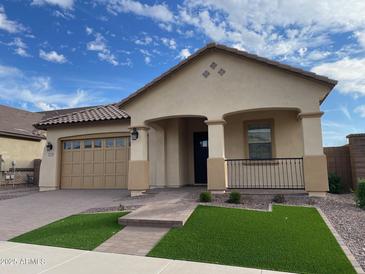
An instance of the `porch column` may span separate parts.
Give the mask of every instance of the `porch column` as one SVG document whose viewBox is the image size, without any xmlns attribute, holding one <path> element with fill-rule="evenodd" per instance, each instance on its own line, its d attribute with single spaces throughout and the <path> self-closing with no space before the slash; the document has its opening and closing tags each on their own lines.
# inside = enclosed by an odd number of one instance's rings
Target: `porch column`
<svg viewBox="0 0 365 274">
<path fill-rule="evenodd" d="M 145 190 L 149 189 L 149 172 L 148 149 L 148 127 L 142 126 L 135 126 L 130 128 L 132 133 L 135 129 L 138 134 L 138 138 L 134 140 L 131 137 L 131 142 L 130 157 L 128 175 L 128 189 L 132 196 L 139 195 Z"/>
<path fill-rule="evenodd" d="M 314 113 L 300 113 L 297 118 L 301 119 L 303 139 L 303 147 L 304 151 L 303 162 L 304 175 L 305 189 L 309 194 L 311 196 L 325 196 L 326 192 L 330 189 L 328 187 L 328 183 L 327 162 L 326 157 L 323 152 L 322 140 L 321 121 L 321 117 L 323 114 L 323 112 L 318 112 Z"/>
<path fill-rule="evenodd" d="M 208 125 L 208 139 L 209 157 L 207 160 L 208 190 L 213 191 L 224 192 L 227 187 L 227 166 L 225 161 L 224 136 L 224 128 L 225 120 L 208 120 L 204 122 Z"/>
</svg>

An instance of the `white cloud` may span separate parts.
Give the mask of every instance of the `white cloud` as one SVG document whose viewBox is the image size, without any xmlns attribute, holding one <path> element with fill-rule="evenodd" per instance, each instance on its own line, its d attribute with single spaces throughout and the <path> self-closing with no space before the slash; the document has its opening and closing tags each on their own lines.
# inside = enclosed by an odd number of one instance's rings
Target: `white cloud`
<svg viewBox="0 0 365 274">
<path fill-rule="evenodd" d="M 14 39 L 11 43 L 7 44 L 10 46 L 14 46 L 15 47 L 14 52 L 18 55 L 24 57 L 30 57 L 30 56 L 27 51 L 27 45 L 23 42 L 21 38 L 17 37 L 18 38 L 14 38 Z"/>
<path fill-rule="evenodd" d="M 146 64 L 150 64 L 151 62 L 151 57 L 147 56 L 144 57 L 144 61 Z"/>
<path fill-rule="evenodd" d="M 355 35 L 358 40 L 359 44 L 365 49 L 365 30 L 361 31 L 359 31 L 355 32 Z"/>
<path fill-rule="evenodd" d="M 146 35 L 145 37 L 138 39 L 135 40 L 135 44 L 140 45 L 148 45 L 152 43 L 153 42 L 153 38 L 149 36 Z"/>
<path fill-rule="evenodd" d="M 105 52 L 99 52 L 98 55 L 99 59 L 103 61 L 109 62 L 111 64 L 115 66 L 117 66 L 119 63 L 115 56 L 108 51 L 103 51 Z"/>
<path fill-rule="evenodd" d="M 179 54 L 178 57 L 178 58 L 183 59 L 185 59 L 191 55 L 190 51 L 188 50 L 190 49 L 184 48 L 186 49 L 182 49 Z"/>
<path fill-rule="evenodd" d="M 46 5 L 54 5 L 64 9 L 72 9 L 74 4 L 74 0 L 33 0 L 32 3 L 32 5 L 37 5 L 41 6 Z"/>
<path fill-rule="evenodd" d="M 88 35 L 92 34 L 93 33 L 93 29 L 90 27 L 86 26 L 85 30 Z"/>
<path fill-rule="evenodd" d="M 105 38 L 99 33 L 96 33 L 95 36 L 95 40 L 88 43 L 87 44 L 87 49 L 91 51 L 105 51 L 107 49 L 106 42 Z"/>
<path fill-rule="evenodd" d="M 20 32 L 25 30 L 25 29 L 22 24 L 18 23 L 19 22 L 13 21 L 8 19 L 6 13 L 5 15 L 5 10 L 3 6 L 0 5 L 0 29 L 4 30 L 11 33 L 15 33 Z"/>
<path fill-rule="evenodd" d="M 51 78 L 46 76 L 31 77 L 14 67 L 9 67 L 0 65 L 0 99 L 10 104 L 26 106 L 33 109 L 48 110 L 59 108 L 65 108 L 82 106 L 96 104 L 100 99 L 89 93 L 81 89 L 77 89 L 73 92 L 61 92 L 53 88 Z"/>
<path fill-rule="evenodd" d="M 109 0 L 111 1 L 106 1 L 108 10 L 114 14 L 122 13 L 120 12 L 128 13 L 130 12 L 138 15 L 148 17 L 159 21 L 166 22 L 171 22 L 173 19 L 173 13 L 171 12 L 166 4 L 159 4 L 149 5 L 141 3 L 137 1 L 131 0 Z"/>
<path fill-rule="evenodd" d="M 269 57 L 274 57 L 285 60 L 292 60 L 293 55 L 296 61 L 322 46 L 328 48 L 333 43 L 331 35 L 335 33 L 344 33 L 357 31 L 365 26 L 365 17 L 362 15 L 365 9 L 365 1 L 359 0 L 324 0 L 319 2 L 315 0 L 300 0 L 296 1 L 284 0 L 266 0 L 256 1 L 244 0 L 240 1 L 234 0 L 187 0 L 179 8 L 179 20 L 181 24 L 193 26 L 197 30 L 201 32 L 214 41 L 238 45 L 252 52 Z M 316 52 L 311 55 L 312 61 L 321 59 L 326 56 Z"/>
<path fill-rule="evenodd" d="M 162 29 L 166 31 L 171 32 L 173 28 L 172 24 L 168 23 L 159 23 L 158 26 Z"/>
<path fill-rule="evenodd" d="M 356 97 L 359 96 L 365 96 L 365 58 L 350 58 L 346 57 L 342 59 L 334 62 L 324 63 L 321 64 L 312 68 L 313 72 L 331 77 L 339 81 L 337 88 L 338 88 L 340 92 L 347 94 L 351 94 Z"/>
<path fill-rule="evenodd" d="M 352 119 L 351 115 L 347 107 L 348 106 L 341 105 L 340 108 L 340 110 L 344 115 L 345 116 L 350 120 Z"/>
<path fill-rule="evenodd" d="M 58 63 L 62 64 L 67 62 L 67 60 L 65 56 L 56 52 L 57 51 L 53 51 L 45 52 L 45 51 L 41 49 L 39 52 L 39 57 L 43 59 L 44 60 L 51 62 Z"/>
<path fill-rule="evenodd" d="M 9 76 L 13 76 L 21 74 L 20 70 L 16 69 L 18 68 L 6 66 L 0 65 L 0 77 Z"/>
<path fill-rule="evenodd" d="M 92 42 L 87 43 L 87 49 L 90 51 L 94 51 L 98 52 L 98 56 L 99 60 L 108 62 L 109 63 L 115 66 L 120 65 L 126 65 L 126 63 L 120 63 L 115 55 L 108 48 L 106 39 L 99 33 L 95 33 L 91 28 L 87 27 L 86 28 L 86 32 L 88 35 L 92 34 L 95 36 L 95 40 L 91 41 Z"/>
<path fill-rule="evenodd" d="M 365 118 L 365 105 L 361 105 L 357 107 L 356 107 L 354 111 L 356 112 L 354 113 L 358 113 L 361 117 Z"/>
<path fill-rule="evenodd" d="M 171 39 L 167 38 L 161 38 L 161 40 L 163 44 L 171 49 L 176 49 L 177 43 L 176 45 L 176 41 L 172 38 Z"/>
</svg>

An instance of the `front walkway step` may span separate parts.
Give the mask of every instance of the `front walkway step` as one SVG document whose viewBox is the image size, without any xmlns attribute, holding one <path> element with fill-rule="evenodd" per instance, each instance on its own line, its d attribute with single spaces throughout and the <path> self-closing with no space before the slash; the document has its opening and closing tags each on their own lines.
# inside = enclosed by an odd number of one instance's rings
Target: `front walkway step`
<svg viewBox="0 0 365 274">
<path fill-rule="evenodd" d="M 118 233 L 106 241 L 94 250 L 95 251 L 113 253 L 133 255 L 145 256 L 158 242 L 169 230 L 169 228 L 159 227 L 143 227 L 127 226 Z"/>
<path fill-rule="evenodd" d="M 153 203 L 147 204 L 123 217 L 119 218 L 119 224 L 130 226 L 137 226 L 160 227 L 179 227 L 183 226 L 196 207 L 196 203 L 182 202 L 176 203 Z"/>
</svg>

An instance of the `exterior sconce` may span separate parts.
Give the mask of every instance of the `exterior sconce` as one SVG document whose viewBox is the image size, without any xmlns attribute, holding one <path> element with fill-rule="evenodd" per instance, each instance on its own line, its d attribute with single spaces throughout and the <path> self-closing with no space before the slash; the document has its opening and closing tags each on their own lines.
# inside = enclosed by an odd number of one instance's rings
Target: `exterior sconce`
<svg viewBox="0 0 365 274">
<path fill-rule="evenodd" d="M 138 134 L 139 136 L 137 129 L 135 128 L 133 128 L 131 134 L 132 141 L 133 140 L 137 140 L 138 138 Z"/>
<path fill-rule="evenodd" d="M 46 148 L 48 152 L 52 150 L 53 148 L 53 147 L 52 143 L 48 142 L 46 146 Z"/>
</svg>

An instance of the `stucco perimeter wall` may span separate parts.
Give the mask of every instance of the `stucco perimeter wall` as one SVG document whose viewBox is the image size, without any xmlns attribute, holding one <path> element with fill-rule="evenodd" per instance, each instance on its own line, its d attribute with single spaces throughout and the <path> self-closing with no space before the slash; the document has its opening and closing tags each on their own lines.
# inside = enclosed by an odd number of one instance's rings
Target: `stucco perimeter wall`
<svg viewBox="0 0 365 274">
<path fill-rule="evenodd" d="M 48 129 L 47 134 L 47 142 L 49 142 L 53 145 L 53 149 L 50 153 L 44 147 L 43 154 L 43 158 L 41 166 L 39 184 L 41 191 L 48 190 L 53 190 L 59 188 L 60 161 L 61 159 L 61 139 L 69 137 L 74 137 L 97 134 L 116 133 L 129 133 L 129 119 L 124 121 L 99 123 L 94 123 L 91 125 L 75 125 L 67 127 L 60 127 Z"/>
<path fill-rule="evenodd" d="M 131 125 L 140 125 L 149 120 L 165 117 L 191 115 L 198 115 L 205 116 L 210 120 L 221 119 L 224 114 L 245 110 L 268 108 L 294 108 L 304 112 L 319 112 L 319 102 L 331 88 L 326 85 L 274 67 L 230 54 L 217 51 L 209 51 L 193 60 L 183 67 L 146 91 L 122 105 L 122 109 L 131 115 Z M 212 61 L 218 65 L 215 69 L 209 68 Z M 211 74 L 206 78 L 201 74 L 206 70 Z M 221 68 L 226 71 L 222 77 L 218 72 Z"/>
<path fill-rule="evenodd" d="M 5 162 L 4 169 L 5 171 L 12 167 L 11 163 L 14 159 L 16 162 L 16 168 L 33 168 L 33 163 L 34 159 L 41 159 L 42 157 L 43 149 L 45 144 L 45 140 L 39 141 L 35 141 L 19 139 L 7 137 L 0 137 L 0 154 Z"/>
<path fill-rule="evenodd" d="M 226 117 L 225 116 L 226 124 L 224 128 L 225 134 L 225 154 L 226 158 L 248 158 L 247 135 L 245 132 L 245 125 L 248 123 L 255 122 L 266 121 L 272 124 L 273 130 L 272 142 L 273 146 L 273 157 L 303 157 L 303 139 L 301 121 L 297 119 L 298 111 L 286 111 L 282 110 L 280 111 L 260 111 L 238 114 Z"/>
</svg>

